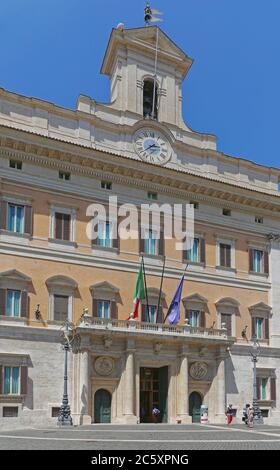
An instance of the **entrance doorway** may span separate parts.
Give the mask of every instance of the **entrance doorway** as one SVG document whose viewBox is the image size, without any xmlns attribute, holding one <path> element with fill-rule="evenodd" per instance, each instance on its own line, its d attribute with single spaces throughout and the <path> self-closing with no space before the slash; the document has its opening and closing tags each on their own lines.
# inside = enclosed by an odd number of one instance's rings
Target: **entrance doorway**
<svg viewBox="0 0 280 470">
<path fill-rule="evenodd" d="M 111 421 L 111 395 L 107 390 L 103 389 L 100 389 L 95 393 L 94 398 L 94 422 L 97 423 L 110 423 Z"/>
<path fill-rule="evenodd" d="M 200 421 L 200 408 L 202 404 L 202 399 L 201 395 L 197 392 L 192 392 L 189 397 L 189 415 L 192 416 L 192 422 L 195 423 L 199 423 Z"/>
<path fill-rule="evenodd" d="M 161 422 L 167 422 L 168 386 L 168 366 L 160 368 L 145 368 L 147 367 L 140 368 L 140 422 L 144 423 Z M 157 408 L 161 413 L 156 418 L 152 413 L 153 408 Z"/>
</svg>

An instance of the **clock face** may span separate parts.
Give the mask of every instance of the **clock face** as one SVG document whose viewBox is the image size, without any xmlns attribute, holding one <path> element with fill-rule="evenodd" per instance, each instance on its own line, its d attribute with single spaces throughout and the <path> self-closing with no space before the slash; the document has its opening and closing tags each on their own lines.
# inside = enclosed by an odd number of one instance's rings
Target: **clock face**
<svg viewBox="0 0 280 470">
<path fill-rule="evenodd" d="M 145 161 L 151 163 L 162 165 L 166 164 L 169 160 L 171 156 L 171 151 L 169 143 L 163 135 L 157 131 L 150 129 L 142 129 L 135 133 L 134 139 L 134 143 L 135 149 L 140 158 Z"/>
</svg>

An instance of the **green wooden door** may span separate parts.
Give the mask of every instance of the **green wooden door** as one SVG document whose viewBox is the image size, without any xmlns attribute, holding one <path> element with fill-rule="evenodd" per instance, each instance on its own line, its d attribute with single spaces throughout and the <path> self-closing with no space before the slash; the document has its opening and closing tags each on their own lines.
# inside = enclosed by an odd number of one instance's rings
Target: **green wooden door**
<svg viewBox="0 0 280 470">
<path fill-rule="evenodd" d="M 189 397 L 189 415 L 192 416 L 192 422 L 195 423 L 200 423 L 200 408 L 202 404 L 202 400 L 201 395 L 197 392 L 192 392 Z"/>
<path fill-rule="evenodd" d="M 101 389 L 95 393 L 94 400 L 94 417 L 95 423 L 110 423 L 111 421 L 111 395 L 107 390 Z"/>
<path fill-rule="evenodd" d="M 160 414 L 160 422 L 164 423 L 168 421 L 168 366 L 159 369 L 158 374 L 159 372 L 159 408 L 161 413 Z"/>
</svg>

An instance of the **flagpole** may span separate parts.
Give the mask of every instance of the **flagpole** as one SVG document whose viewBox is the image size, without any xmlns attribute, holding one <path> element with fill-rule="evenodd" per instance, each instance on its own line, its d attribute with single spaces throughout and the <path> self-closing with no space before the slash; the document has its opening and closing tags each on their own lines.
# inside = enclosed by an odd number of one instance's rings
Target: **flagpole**
<svg viewBox="0 0 280 470">
<path fill-rule="evenodd" d="M 156 90 L 157 72 L 158 51 L 159 30 L 159 29 L 157 26 L 156 35 L 156 45 L 155 64 L 154 79 L 153 94 L 152 113 L 152 118 L 155 119 L 155 108 Z"/>
<path fill-rule="evenodd" d="M 164 274 L 165 269 L 165 265 L 166 257 L 164 256 L 163 262 L 163 266 L 161 278 L 160 290 L 159 293 L 157 309 L 157 317 L 156 322 L 158 322 L 158 317 L 160 305 L 162 290 Z"/>
<path fill-rule="evenodd" d="M 187 263 L 183 273 L 182 277 L 185 276 L 186 271 L 188 267 L 188 265 Z M 168 311 L 164 319 L 163 324 L 164 324 L 169 314 L 169 308 Z"/>
<path fill-rule="evenodd" d="M 148 298 L 147 287 L 146 278 L 145 267 L 143 255 L 142 256 L 143 273 L 144 281 L 145 290 L 146 300 L 146 304 L 148 316 L 149 322 L 150 320 L 150 316 L 149 307 Z"/>
</svg>

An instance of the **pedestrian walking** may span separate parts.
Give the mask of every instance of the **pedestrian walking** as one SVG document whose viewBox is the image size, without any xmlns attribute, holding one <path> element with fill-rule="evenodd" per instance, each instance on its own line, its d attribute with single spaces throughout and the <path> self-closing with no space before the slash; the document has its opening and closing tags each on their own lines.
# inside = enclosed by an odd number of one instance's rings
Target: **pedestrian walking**
<svg viewBox="0 0 280 470">
<path fill-rule="evenodd" d="M 253 407 L 250 406 L 250 408 L 248 408 L 248 425 L 250 429 L 251 427 L 251 430 L 254 426 L 254 412 Z"/>
<path fill-rule="evenodd" d="M 250 406 L 250 404 L 246 404 L 244 408 L 243 409 L 243 414 L 242 421 L 246 424 L 244 425 L 248 425 L 248 414 Z"/>
<path fill-rule="evenodd" d="M 227 419 L 227 423 L 229 426 L 232 422 L 233 417 L 234 415 L 234 411 L 232 407 L 232 404 L 229 404 L 229 405 L 226 412 Z"/>
</svg>

